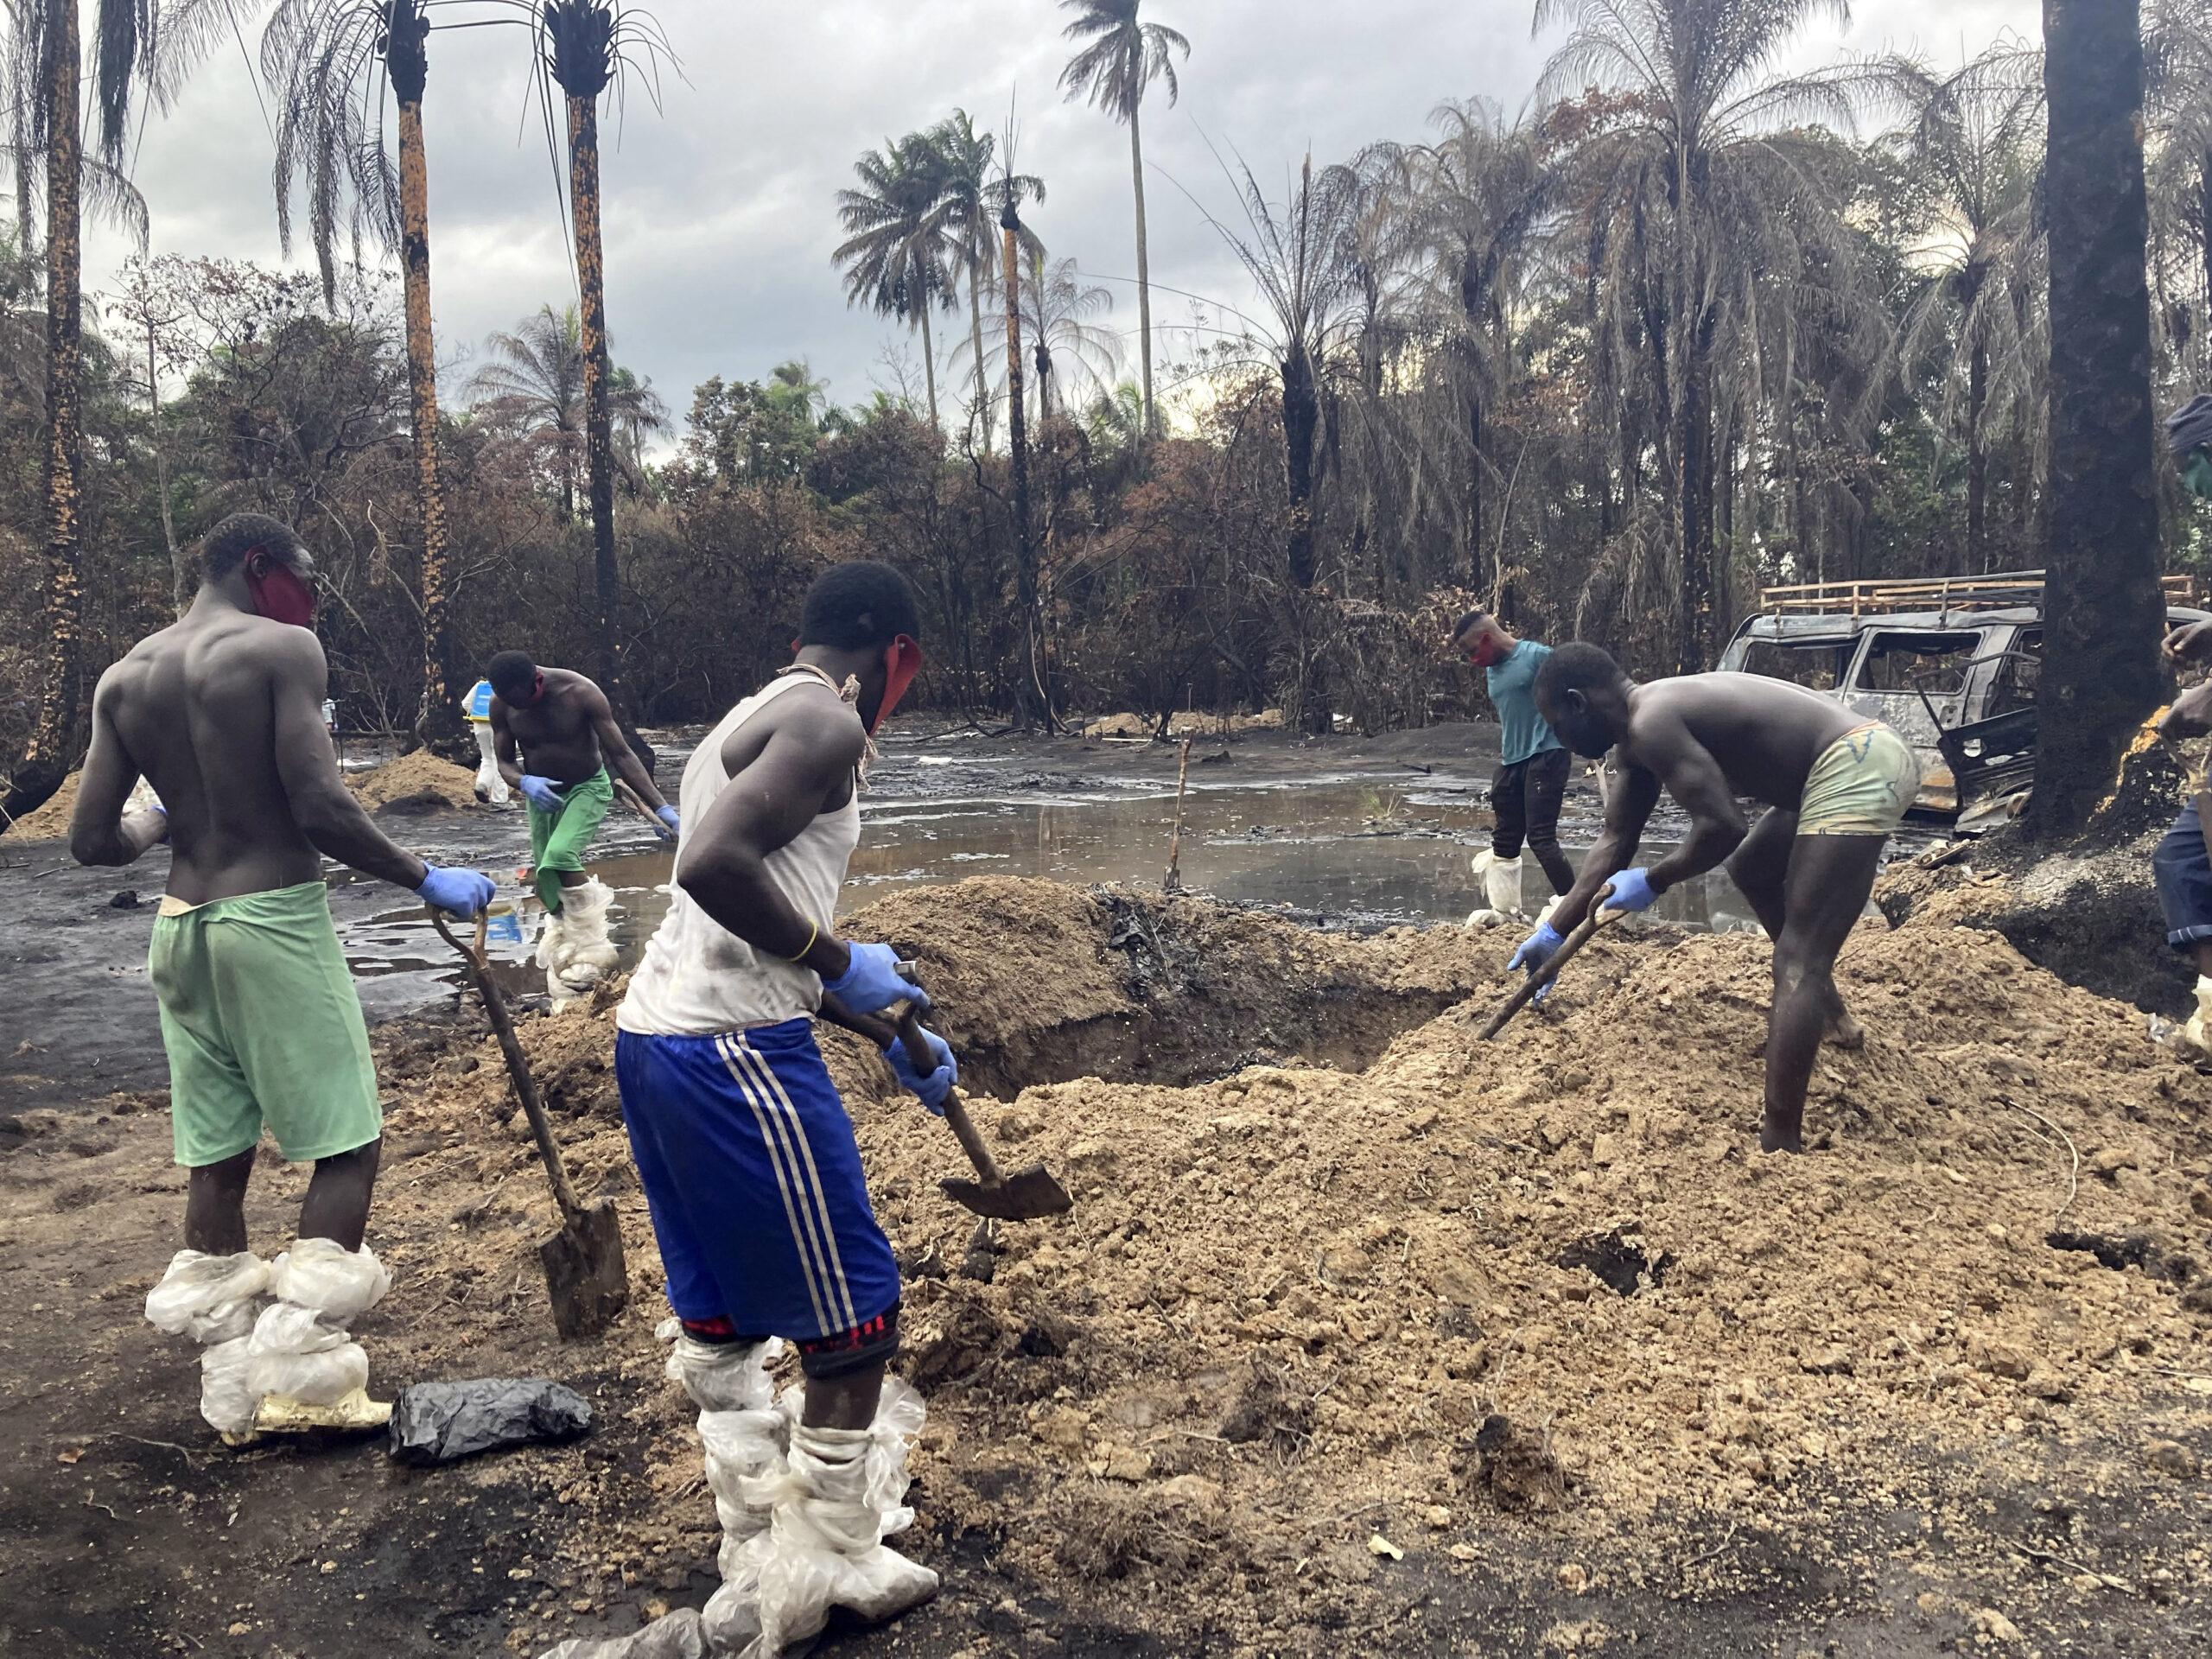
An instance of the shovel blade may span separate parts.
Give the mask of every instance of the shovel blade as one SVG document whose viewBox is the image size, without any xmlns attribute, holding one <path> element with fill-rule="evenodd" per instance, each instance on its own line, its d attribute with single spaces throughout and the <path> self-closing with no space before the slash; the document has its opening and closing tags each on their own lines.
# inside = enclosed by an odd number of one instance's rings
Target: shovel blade
<svg viewBox="0 0 2212 1659">
<path fill-rule="evenodd" d="M 1016 1172 L 995 1185 L 957 1178 L 942 1179 L 940 1186 L 949 1198 L 982 1217 L 1003 1220 L 1035 1219 L 1067 1213 L 1073 1208 L 1073 1198 L 1041 1164 Z"/>
<path fill-rule="evenodd" d="M 613 1201 L 605 1199 L 568 1217 L 561 1231 L 541 1243 L 540 1253 L 557 1332 L 564 1338 L 594 1335 L 606 1329 L 627 1305 L 629 1292 L 621 1233 Z"/>
</svg>

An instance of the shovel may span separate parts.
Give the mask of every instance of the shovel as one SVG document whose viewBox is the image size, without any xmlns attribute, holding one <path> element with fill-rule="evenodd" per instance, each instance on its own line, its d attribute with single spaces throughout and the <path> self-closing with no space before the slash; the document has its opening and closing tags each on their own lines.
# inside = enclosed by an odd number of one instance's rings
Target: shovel
<svg viewBox="0 0 2212 1659">
<path fill-rule="evenodd" d="M 1064 1214 L 1073 1209 L 1073 1198 L 1041 1163 L 1003 1176 L 967 1111 L 962 1092 L 955 1087 L 944 1102 L 943 1113 L 982 1180 L 947 1178 L 938 1183 L 947 1196 L 979 1216 L 999 1220 L 1028 1220 Z M 903 1005 L 896 1024 L 911 1063 L 925 1077 L 938 1065 L 920 1029 L 918 1010 L 910 1003 Z"/>
<path fill-rule="evenodd" d="M 1539 994 L 1555 981 L 1560 970 L 1585 947 L 1601 928 L 1628 912 L 1605 912 L 1601 906 L 1612 892 L 1610 884 L 1592 904 L 1592 908 L 1583 922 L 1571 932 L 1551 958 L 1510 995 L 1478 1034 L 1481 1041 L 1491 1041 L 1514 1017 Z"/>
<path fill-rule="evenodd" d="M 492 976 L 485 952 L 489 912 L 479 916 L 474 945 L 465 945 L 448 928 L 444 914 L 433 907 L 429 913 L 438 932 L 461 956 L 489 1017 L 564 1220 L 560 1232 L 541 1243 L 539 1250 L 557 1331 L 564 1338 L 593 1335 L 607 1328 L 628 1303 L 628 1287 L 622 1239 L 613 1200 L 606 1198 L 586 1209 L 569 1179 L 530 1066 L 518 1039 L 505 1000 Z"/>
</svg>

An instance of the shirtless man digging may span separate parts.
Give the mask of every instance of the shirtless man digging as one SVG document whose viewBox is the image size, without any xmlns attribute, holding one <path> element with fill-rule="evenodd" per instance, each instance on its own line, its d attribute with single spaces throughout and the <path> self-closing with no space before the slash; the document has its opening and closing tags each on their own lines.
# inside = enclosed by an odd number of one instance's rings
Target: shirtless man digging
<svg viewBox="0 0 2212 1659">
<path fill-rule="evenodd" d="M 261 1289 L 342 1320 L 366 1305 L 331 1283 L 381 1277 L 363 1243 L 378 1160 L 382 1119 L 364 1018 L 333 924 L 321 861 L 326 855 L 394 884 L 457 916 L 472 917 L 491 902 L 494 884 L 476 871 L 434 868 L 387 839 L 342 781 L 321 710 L 328 675 L 314 629 L 313 561 L 294 532 L 273 518 L 241 514 L 222 520 L 200 544 L 203 582 L 186 617 L 140 643 L 102 677 L 70 836 L 73 855 L 85 865 L 126 866 L 163 840 L 174 849 L 168 883 L 152 932 L 148 963 L 169 1063 L 175 1160 L 190 1170 L 182 1254 L 149 1304 L 157 1325 L 211 1343 L 244 1338 Z M 248 1254 L 244 1198 L 264 1124 L 288 1161 L 315 1163 L 287 1270 L 276 1274 Z M 163 804 L 126 815 L 126 804 L 142 772 Z"/>
<path fill-rule="evenodd" d="M 493 656 L 486 669 L 493 692 L 490 717 L 500 773 L 528 802 L 535 887 L 549 917 L 537 954 L 556 1009 L 588 992 L 617 957 L 607 928 L 613 891 L 583 873 L 582 857 L 613 799 L 608 763 L 661 822 L 663 839 L 674 839 L 680 822 L 620 732 L 609 701 L 594 681 L 569 670 L 539 668 L 524 652 L 510 651 Z"/>
<path fill-rule="evenodd" d="M 684 820 L 668 914 L 651 941 L 617 1016 L 616 1070 L 626 1120 L 682 1332 L 669 1369 L 707 1412 L 769 1406 L 764 1344 L 772 1335 L 796 1343 L 805 1383 L 803 1410 L 741 1460 L 709 1440 L 709 1478 L 717 1493 L 755 1494 L 724 1509 L 723 1586 L 706 1614 L 715 1651 L 734 1651 L 757 1632 L 767 1654 L 818 1631 L 828 1602 L 885 1618 L 934 1593 L 938 1578 L 879 1542 L 904 1483 L 900 1414 L 919 1427 L 918 1402 L 885 1376 L 899 1345 L 899 1276 L 888 1242 L 873 1215 L 854 1129 L 813 1035 L 817 1014 L 870 1038 L 908 1089 L 939 1111 L 957 1076 L 949 1047 L 930 1036 L 931 1070 L 917 1070 L 880 1011 L 925 998 L 900 977 L 893 949 L 837 938 L 834 912 L 861 830 L 858 776 L 875 730 L 920 665 L 915 602 L 904 576 L 883 564 L 854 561 L 830 568 L 806 597 L 797 662 L 726 715 L 690 760 L 681 788 Z M 896 1482 L 879 1482 L 869 1469 L 887 1459 Z"/>
<path fill-rule="evenodd" d="M 1520 946 L 1509 965 L 1535 970 L 1554 954 L 1609 882 L 1606 912 L 1643 912 L 1668 889 L 1724 863 L 1774 943 L 1774 990 L 1766 1055 L 1763 1149 L 1802 1152 L 1804 1096 L 1825 1027 L 1848 1044 L 1860 1036 L 1833 982 L 1835 957 L 1867 905 L 1885 844 L 1915 799 L 1920 778 L 1916 756 L 1897 734 L 1805 687 L 1744 673 L 1710 673 L 1637 684 L 1598 646 L 1579 642 L 1557 648 L 1537 677 L 1535 699 L 1554 731 L 1576 753 L 1596 760 L 1616 751 L 1620 772 L 1606 805 L 1605 830 L 1553 918 Z M 1648 868 L 1630 868 L 1662 786 L 1693 820 L 1690 833 L 1675 852 Z M 1764 800 L 1770 809 L 1748 830 L 1738 797 Z"/>
</svg>

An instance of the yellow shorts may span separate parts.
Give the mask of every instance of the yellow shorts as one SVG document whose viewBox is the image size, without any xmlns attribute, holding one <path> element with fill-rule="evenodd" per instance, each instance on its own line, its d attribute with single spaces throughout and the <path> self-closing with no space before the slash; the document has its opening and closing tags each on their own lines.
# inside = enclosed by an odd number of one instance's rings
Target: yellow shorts
<svg viewBox="0 0 2212 1659">
<path fill-rule="evenodd" d="M 1887 836 L 1895 831 L 1916 798 L 1920 783 L 1920 765 L 1913 748 L 1891 728 L 1873 721 L 1845 734 L 1822 752 L 1809 773 L 1800 805 L 1798 836 Z"/>
</svg>

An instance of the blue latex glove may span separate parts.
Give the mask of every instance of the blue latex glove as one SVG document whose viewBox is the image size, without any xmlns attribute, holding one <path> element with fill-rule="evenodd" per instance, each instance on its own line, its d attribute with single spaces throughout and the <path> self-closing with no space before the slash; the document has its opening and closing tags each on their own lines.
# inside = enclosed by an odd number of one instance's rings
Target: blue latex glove
<svg viewBox="0 0 2212 1659">
<path fill-rule="evenodd" d="M 1541 925 L 1516 950 L 1509 960 L 1508 970 L 1524 968 L 1532 975 L 1540 970 L 1565 943 L 1565 936 L 1546 922 Z"/>
<path fill-rule="evenodd" d="M 885 1056 L 902 1086 L 918 1096 L 930 1112 L 942 1116 L 944 1102 L 958 1079 L 958 1067 L 949 1045 L 933 1033 L 922 1029 L 935 1069 L 925 1074 L 920 1071 L 907 1052 L 903 1038 L 885 1052 Z"/>
<path fill-rule="evenodd" d="M 1649 909 L 1661 895 L 1651 887 L 1647 870 L 1630 868 L 1612 878 L 1611 895 L 1600 900 L 1600 909 L 1610 912 L 1640 912 Z"/>
<path fill-rule="evenodd" d="M 874 1014 L 901 1001 L 911 1001 L 919 1007 L 929 1007 L 929 1000 L 920 988 L 899 975 L 897 970 L 900 957 L 892 947 L 881 944 L 849 943 L 850 962 L 845 975 L 835 980 L 825 980 L 823 988 L 855 1014 Z"/>
<path fill-rule="evenodd" d="M 456 917 L 469 920 L 489 906 L 497 891 L 492 879 L 474 870 L 429 866 L 424 880 L 413 891 L 429 905 Z"/>
<path fill-rule="evenodd" d="M 542 776 L 524 774 L 520 780 L 519 788 L 530 803 L 545 812 L 558 814 L 563 804 L 563 791 L 566 786 Z"/>
<path fill-rule="evenodd" d="M 665 828 L 664 840 L 675 840 L 680 833 L 680 820 L 677 810 L 674 805 L 664 804 L 656 810 L 655 816 Z"/>
</svg>

